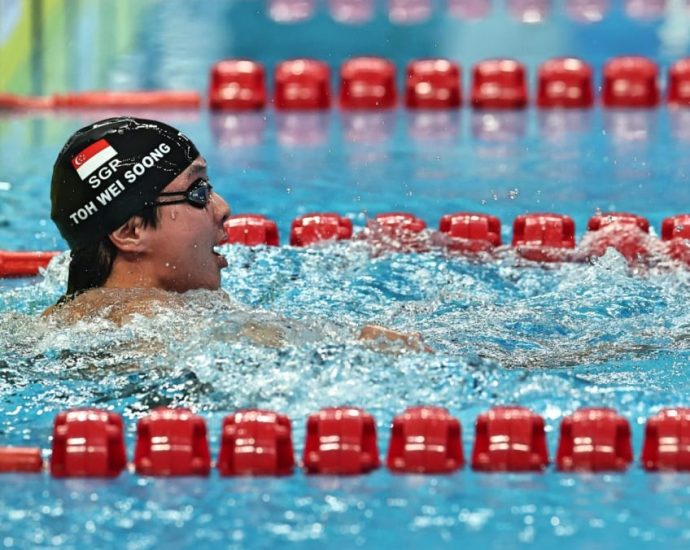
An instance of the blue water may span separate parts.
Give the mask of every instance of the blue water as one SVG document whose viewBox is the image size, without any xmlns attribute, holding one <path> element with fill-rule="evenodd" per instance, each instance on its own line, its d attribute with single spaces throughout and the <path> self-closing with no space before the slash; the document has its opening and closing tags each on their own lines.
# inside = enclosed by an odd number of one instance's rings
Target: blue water
<svg viewBox="0 0 690 550">
<path fill-rule="evenodd" d="M 687 404 L 690 313 L 690 272 L 677 266 L 632 270 L 614 250 L 595 263 L 552 267 L 524 266 L 508 252 L 500 261 L 479 262 L 433 250 L 423 254 L 382 253 L 362 241 L 303 250 L 226 247 L 229 266 L 221 284 L 236 305 L 231 308 L 205 292 L 190 294 L 184 317 L 167 311 L 120 328 L 98 319 L 64 328 L 38 316 L 63 293 L 67 276 L 64 255 L 38 279 L 0 282 L 0 444 L 48 447 L 54 414 L 69 407 L 90 405 L 117 411 L 124 415 L 131 458 L 136 420 L 158 405 L 187 406 L 206 417 L 214 456 L 223 416 L 240 407 L 263 407 L 286 413 L 292 418 L 296 452 L 301 452 L 307 415 L 323 406 L 349 404 L 363 406 L 376 417 L 381 454 L 387 450 L 390 421 L 409 404 L 442 404 L 462 421 L 465 456 L 471 452 L 475 416 L 494 405 L 515 402 L 545 416 L 550 455 L 554 458 L 560 419 L 580 406 L 613 406 L 631 422 L 636 462 L 627 473 L 614 475 L 482 474 L 467 469 L 449 476 L 394 476 L 383 469 L 366 476 L 344 479 L 295 476 L 279 479 L 153 479 L 124 474 L 114 481 L 54 480 L 47 476 L 3 476 L 0 482 L 0 541 L 6 547 L 192 547 L 270 547 L 291 542 L 314 547 L 438 547 L 450 544 L 494 548 L 528 545 L 599 548 L 686 547 L 690 536 L 690 476 L 645 474 L 638 466 L 645 420 L 664 406 Z M 408 209 L 436 227 L 441 214 L 461 210 L 482 210 L 502 218 L 504 243 L 510 240 L 512 218 L 528 211 L 558 211 L 574 217 L 579 239 L 596 209 L 631 211 L 648 217 L 657 233 L 664 216 L 689 210 L 689 113 L 662 109 L 642 112 L 477 113 L 346 115 L 337 111 L 321 115 L 153 113 L 184 130 L 208 159 L 213 184 L 237 212 L 263 213 L 277 221 L 285 243 L 291 218 L 313 210 L 341 212 L 361 228 L 369 214 Z M 334 64 L 365 49 L 393 57 L 399 65 L 413 55 L 450 55 L 467 63 L 485 55 L 512 55 L 530 64 L 567 51 L 599 64 L 610 54 L 634 51 L 667 63 L 688 48 L 662 39 L 683 17 L 643 21 L 629 16 L 623 2 L 611 2 L 602 22 L 586 25 L 566 17 L 567 2 L 554 2 L 546 22 L 537 27 L 518 23 L 497 3 L 486 19 L 472 24 L 450 18 L 437 2 L 427 23 L 405 26 L 389 24 L 384 6 L 377 3 L 373 21 L 357 28 L 334 24 L 324 3 L 306 23 L 284 27 L 269 20 L 261 4 L 239 1 L 223 9 L 200 2 L 152 3 L 140 22 L 142 32 L 134 52 L 80 85 L 84 88 L 109 86 L 124 71 L 135 85 L 203 88 L 209 63 L 225 55 L 250 55 L 268 62 L 305 53 L 302 35 L 323 46 L 324 57 Z M 72 112 L 58 115 L 1 115 L 0 127 L 0 244 L 5 249 L 66 249 L 49 219 L 48 189 L 52 162 L 67 135 L 99 114 Z M 357 328 L 369 322 L 421 333 L 435 354 L 385 354 L 371 350 L 354 339 Z M 283 350 L 256 346 L 235 336 L 240 323 L 253 316 L 281 326 L 283 317 L 300 321 Z M 506 40 L 460 41 L 463 36 L 496 36 Z"/>
</svg>

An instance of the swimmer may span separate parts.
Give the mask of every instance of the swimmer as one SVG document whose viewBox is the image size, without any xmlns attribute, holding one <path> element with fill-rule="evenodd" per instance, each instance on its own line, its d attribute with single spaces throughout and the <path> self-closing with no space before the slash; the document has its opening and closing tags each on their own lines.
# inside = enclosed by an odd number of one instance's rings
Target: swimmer
<svg viewBox="0 0 690 550">
<path fill-rule="evenodd" d="M 230 214 L 228 203 L 213 190 L 207 171 L 207 163 L 195 146 L 184 134 L 162 122 L 128 117 L 118 117 L 100 121 L 79 130 L 66 142 L 55 163 L 51 185 L 51 217 L 71 249 L 67 292 L 43 314 L 67 324 L 94 317 L 106 318 L 120 325 L 130 321 L 135 314 L 152 315 L 162 307 L 183 307 L 182 293 L 194 290 L 219 291 L 222 271 L 228 261 L 215 250 L 225 239 L 224 223 Z M 359 334 L 359 338 L 380 344 L 390 341 L 406 348 L 426 349 L 419 335 L 401 333 L 374 325 L 366 325 Z M 243 334 L 260 343 L 275 344 L 280 341 L 272 328 L 253 324 Z M 230 301 L 225 293 L 218 291 L 218 299 Z"/>
</svg>

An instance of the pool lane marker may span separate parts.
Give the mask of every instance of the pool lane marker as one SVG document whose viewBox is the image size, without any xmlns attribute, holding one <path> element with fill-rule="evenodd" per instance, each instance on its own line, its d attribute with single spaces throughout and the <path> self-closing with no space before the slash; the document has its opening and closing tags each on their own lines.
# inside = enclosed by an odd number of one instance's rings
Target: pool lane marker
<svg viewBox="0 0 690 550">
<path fill-rule="evenodd" d="M 74 409 L 57 414 L 55 420 L 49 470 L 54 477 L 117 477 L 127 466 L 123 433 L 124 423 L 117 413 L 95 409 Z M 362 475 L 380 467 L 375 419 L 361 407 L 325 407 L 308 418 L 301 466 L 308 475 Z M 134 464 L 127 469 L 141 475 L 166 477 L 175 476 L 208 476 L 212 465 L 205 420 L 186 409 L 159 408 L 138 421 Z M 222 476 L 284 476 L 293 474 L 295 463 L 290 420 L 284 415 L 259 408 L 236 411 L 224 419 L 216 468 Z M 391 472 L 402 474 L 448 474 L 462 469 L 465 463 L 462 445 L 462 425 L 445 408 L 434 406 L 409 407 L 393 419 L 386 463 Z M 479 472 L 543 472 L 549 464 L 544 418 L 527 408 L 510 405 L 495 407 L 477 417 L 471 460 L 472 469 Z M 633 461 L 630 423 L 613 409 L 590 407 L 577 410 L 562 419 L 555 468 L 562 472 L 624 472 Z M 647 471 L 690 471 L 690 408 L 665 408 L 647 420 L 640 464 Z M 40 448 L 1 447 L 0 452 L 0 473 L 39 473 L 45 470 Z"/>
<path fill-rule="evenodd" d="M 264 66 L 259 61 L 244 59 L 226 59 L 218 61 L 211 68 L 206 101 L 196 91 L 154 90 L 128 91 L 91 91 L 43 96 L 24 96 L 0 93 L 0 110 L 41 110 L 107 108 L 150 109 L 200 109 L 205 103 L 214 111 L 239 112 L 258 111 L 270 104 L 283 111 L 325 110 L 333 106 L 330 88 L 330 68 L 325 62 L 309 57 L 278 62 L 275 71 L 275 88 L 272 98 L 268 98 Z M 455 60 L 440 58 L 410 60 L 407 65 L 404 98 L 400 100 L 396 87 L 396 67 L 392 61 L 381 57 L 356 57 L 344 61 L 339 72 L 338 106 L 345 110 L 390 110 L 402 102 L 409 109 L 456 111 L 463 103 L 461 67 Z M 662 101 L 658 65 L 654 60 L 640 56 L 620 56 L 609 59 L 603 66 L 601 104 L 606 108 L 623 108 L 654 109 Z M 473 66 L 468 103 L 476 109 L 522 110 L 530 103 L 527 71 L 523 63 L 510 57 L 481 60 Z M 538 68 L 535 104 L 539 109 L 588 109 L 595 104 L 592 68 L 585 60 L 571 57 L 549 59 Z M 670 107 L 690 107 L 690 58 L 680 58 L 669 67 L 666 92 L 663 98 Z"/>
<path fill-rule="evenodd" d="M 561 262 L 584 262 L 603 255 L 608 248 L 614 248 L 632 264 L 640 264 L 650 259 L 654 250 L 673 260 L 690 265 L 690 214 L 678 214 L 664 219 L 661 228 L 661 241 L 651 236 L 649 222 L 644 217 L 624 212 L 599 212 L 589 219 L 587 231 L 577 248 L 575 238 L 575 224 L 570 216 L 554 213 L 533 213 L 517 216 L 513 223 L 512 247 L 521 258 L 538 263 Z M 384 251 L 387 245 L 394 252 L 423 252 L 431 250 L 432 246 L 443 248 L 450 253 L 473 255 L 499 250 L 502 244 L 500 219 L 489 214 L 472 212 L 458 212 L 442 216 L 437 233 L 425 232 L 427 223 L 412 214 L 403 212 L 380 213 L 369 221 L 365 229 L 355 234 L 354 239 L 369 240 Z M 290 245 L 298 247 L 310 246 L 326 242 L 353 238 L 352 220 L 333 212 L 323 213 L 316 212 L 297 217 L 291 224 Z M 253 214 L 238 214 L 230 217 L 225 224 L 227 244 L 280 246 L 277 224 L 263 215 Z M 12 252 L 0 250 L 0 278 L 37 276 L 59 252 Z"/>
</svg>

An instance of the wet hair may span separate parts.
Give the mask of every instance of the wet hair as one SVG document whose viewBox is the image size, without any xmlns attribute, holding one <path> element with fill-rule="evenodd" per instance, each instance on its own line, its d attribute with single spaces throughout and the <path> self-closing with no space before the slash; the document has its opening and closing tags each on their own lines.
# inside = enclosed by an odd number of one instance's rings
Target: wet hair
<svg viewBox="0 0 690 550">
<path fill-rule="evenodd" d="M 67 289 L 65 294 L 58 300 L 57 304 L 63 304 L 71 300 L 80 294 L 90 289 L 101 287 L 110 275 L 114 261 L 117 255 L 117 248 L 108 235 L 97 241 L 71 251 L 71 258 L 69 266 Z M 141 218 L 144 227 L 151 227 L 155 229 L 158 225 L 158 208 L 151 206 L 147 206 L 134 216 Z"/>
</svg>

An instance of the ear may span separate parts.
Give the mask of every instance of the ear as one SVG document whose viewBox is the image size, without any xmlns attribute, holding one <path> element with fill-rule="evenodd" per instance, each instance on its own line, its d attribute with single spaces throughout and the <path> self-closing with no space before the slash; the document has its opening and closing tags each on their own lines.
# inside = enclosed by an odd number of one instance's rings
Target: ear
<svg viewBox="0 0 690 550">
<path fill-rule="evenodd" d="M 149 233 L 143 223 L 142 217 L 134 216 L 121 226 L 109 234 L 110 241 L 117 247 L 119 253 L 126 254 L 139 254 L 145 252 L 149 249 L 149 241 L 148 237 Z"/>
</svg>

